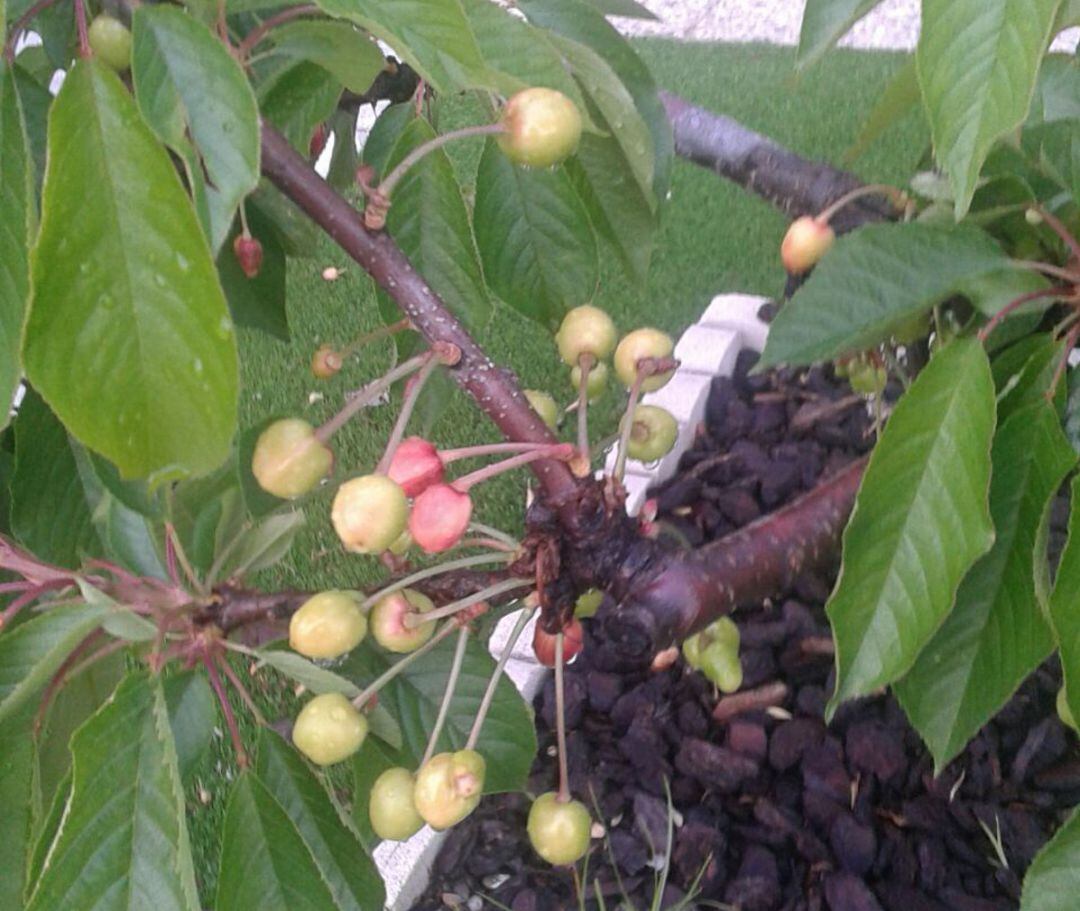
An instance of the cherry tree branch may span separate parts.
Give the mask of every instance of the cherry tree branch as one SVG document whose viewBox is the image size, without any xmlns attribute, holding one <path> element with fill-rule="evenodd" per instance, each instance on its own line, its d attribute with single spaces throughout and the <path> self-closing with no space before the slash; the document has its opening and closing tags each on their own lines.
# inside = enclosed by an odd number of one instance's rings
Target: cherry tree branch
<svg viewBox="0 0 1080 911">
<path fill-rule="evenodd" d="M 508 439 L 520 442 L 557 443 L 557 439 L 530 406 L 512 375 L 492 362 L 387 234 L 368 232 L 359 213 L 313 170 L 278 131 L 264 122 L 262 129 L 262 169 L 265 176 L 293 201 L 386 291 L 429 344 L 448 342 L 462 350 L 461 361 L 447 372 Z M 547 499 L 556 506 L 567 504 L 576 494 L 578 484 L 564 461 L 542 460 L 532 466 Z"/>
</svg>

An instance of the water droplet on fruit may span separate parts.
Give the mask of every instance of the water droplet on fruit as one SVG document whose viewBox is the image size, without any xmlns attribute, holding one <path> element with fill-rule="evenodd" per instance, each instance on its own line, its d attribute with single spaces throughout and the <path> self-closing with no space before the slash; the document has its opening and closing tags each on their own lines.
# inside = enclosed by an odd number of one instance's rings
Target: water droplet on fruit
<svg viewBox="0 0 1080 911">
<path fill-rule="evenodd" d="M 218 329 L 218 334 L 221 339 L 227 339 L 232 335 L 233 327 L 231 320 L 227 316 L 223 316 L 219 322 Z"/>
<path fill-rule="evenodd" d="M 84 275 L 89 273 L 91 268 L 89 263 L 84 261 L 80 263 L 79 268 L 80 273 L 84 274 Z"/>
<path fill-rule="evenodd" d="M 193 368 L 195 372 L 201 374 L 204 368 L 201 359 L 196 358 L 193 364 Z"/>
<path fill-rule="evenodd" d="M 153 279 L 155 283 L 160 287 L 163 287 L 168 283 L 164 275 L 160 273 L 156 273 Z"/>
<path fill-rule="evenodd" d="M 190 267 L 190 264 L 187 258 L 181 253 L 176 253 L 176 259 L 177 265 L 180 270 L 184 272 L 188 271 Z"/>
</svg>

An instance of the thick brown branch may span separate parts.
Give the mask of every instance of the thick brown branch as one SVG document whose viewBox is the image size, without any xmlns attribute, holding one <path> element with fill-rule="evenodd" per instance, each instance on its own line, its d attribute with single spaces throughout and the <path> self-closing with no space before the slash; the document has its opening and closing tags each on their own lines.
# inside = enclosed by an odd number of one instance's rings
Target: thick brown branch
<svg viewBox="0 0 1080 911">
<path fill-rule="evenodd" d="M 647 661 L 658 650 L 699 630 L 721 616 L 787 590 L 802 573 L 825 565 L 834 558 L 841 533 L 850 514 L 867 461 L 861 458 L 786 507 L 730 535 L 696 550 L 661 554 L 628 581 L 619 603 L 601 614 L 602 635 L 624 659 Z"/>
<path fill-rule="evenodd" d="M 555 438 L 527 402 L 512 374 L 495 366 L 410 263 L 388 234 L 367 232 L 360 214 L 331 188 L 271 125 L 262 125 L 262 167 L 263 173 L 310 217 L 387 292 L 430 344 L 439 341 L 455 344 L 463 353 L 460 363 L 448 371 L 462 389 L 468 393 L 508 439 L 520 442 L 555 443 Z M 564 505 L 574 497 L 578 485 L 564 462 L 545 460 L 532 465 L 547 498 L 555 505 Z"/>
<path fill-rule="evenodd" d="M 672 126 L 677 154 L 758 194 L 793 218 L 804 215 L 816 215 L 839 197 L 862 184 L 856 176 L 826 164 L 807 160 L 728 117 L 702 109 L 675 95 L 661 91 L 660 95 Z M 879 221 L 896 215 L 886 201 L 876 197 L 866 197 L 856 201 L 836 215 L 832 222 L 837 231 L 842 233 L 868 221 Z"/>
</svg>

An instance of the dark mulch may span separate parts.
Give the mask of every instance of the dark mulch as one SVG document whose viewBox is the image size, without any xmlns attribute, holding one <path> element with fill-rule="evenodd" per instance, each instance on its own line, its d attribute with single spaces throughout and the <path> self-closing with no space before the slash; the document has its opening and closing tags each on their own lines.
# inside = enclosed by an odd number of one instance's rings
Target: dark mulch
<svg viewBox="0 0 1080 911">
<path fill-rule="evenodd" d="M 650 908 L 667 842 L 666 781 L 677 813 L 664 907 L 672 907 L 697 883 L 698 898 L 748 911 L 1007 911 L 1018 908 L 1022 876 L 1034 855 L 1080 797 L 1080 750 L 1053 708 L 1060 675 L 1054 666 L 1042 667 L 942 775 L 935 779 L 930 758 L 891 695 L 844 705 L 828 728 L 821 718 L 833 681 L 831 642 L 823 610 L 832 579 L 806 576 L 785 597 L 739 615 L 745 682 L 740 695 L 719 700 L 708 682 L 679 662 L 663 672 L 615 673 L 594 665 L 589 648 L 567 672 L 571 783 L 575 796 L 595 805 L 607 828 L 607 842 L 595 841 L 588 868 L 588 909 L 597 908 L 596 887 L 614 909 L 626 893 L 638 908 Z M 683 458 L 680 475 L 656 492 L 662 522 L 693 545 L 721 536 L 788 501 L 869 447 L 867 410 L 826 369 L 747 376 L 754 357 L 745 351 L 733 378 L 715 380 L 697 446 Z M 550 868 L 531 852 L 524 829 L 529 802 L 523 794 L 492 797 L 449 835 L 418 911 L 455 907 L 545 911 L 579 906 L 569 871 Z M 555 787 L 553 686 L 549 683 L 535 703 L 541 747 L 528 788 L 535 794 Z M 1008 866 L 1001 864 L 988 833 L 998 834 Z M 758 706 L 740 706 L 748 692 Z"/>
</svg>

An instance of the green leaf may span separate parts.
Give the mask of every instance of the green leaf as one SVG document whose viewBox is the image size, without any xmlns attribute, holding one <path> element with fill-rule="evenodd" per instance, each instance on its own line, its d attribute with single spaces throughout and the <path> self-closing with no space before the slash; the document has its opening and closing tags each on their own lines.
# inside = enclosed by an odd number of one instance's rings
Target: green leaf
<svg viewBox="0 0 1080 911">
<path fill-rule="evenodd" d="M 914 57 L 910 59 L 892 76 L 874 106 L 866 117 L 854 143 L 844 154 L 844 161 L 849 164 L 862 156 L 868 148 L 892 127 L 896 125 L 910 110 L 920 103 L 921 97 Z"/>
<path fill-rule="evenodd" d="M 206 574 L 222 550 L 242 529 L 245 517 L 240 487 L 234 464 L 229 463 L 210 476 L 184 481 L 172 490 L 170 518 L 190 562 L 197 573 Z"/>
<path fill-rule="evenodd" d="M 306 522 L 303 511 L 295 510 L 266 517 L 244 532 L 230 546 L 230 554 L 217 573 L 219 578 L 240 578 L 277 564 L 289 552 L 297 534 Z"/>
<path fill-rule="evenodd" d="M 1044 58 L 1039 74 L 1028 120 L 1028 126 L 1054 121 L 1080 118 L 1080 63 L 1074 55 L 1050 54 Z"/>
<path fill-rule="evenodd" d="M 312 134 L 316 126 L 329 118 L 336 108 L 342 91 L 342 84 L 327 69 L 305 60 L 285 68 L 259 89 L 259 104 L 264 119 L 274 125 L 303 156 L 307 157 Z"/>
<path fill-rule="evenodd" d="M 378 739 L 367 737 L 359 750 L 352 758 L 353 782 L 352 821 L 364 844 L 370 848 L 381 841 L 372 829 L 369 814 L 369 800 L 372 787 L 376 779 L 385 771 L 393 767 L 411 766 L 416 760 Z"/>
<path fill-rule="evenodd" d="M 211 248 L 217 251 L 227 235 L 238 204 L 258 183 L 260 143 L 258 111 L 252 89 L 239 63 L 210 29 L 179 8 L 163 6 L 139 6 L 133 17 L 132 76 L 141 113 L 160 139 L 184 157 L 193 142 L 201 161 L 199 176 L 205 175 L 211 230 Z"/>
<path fill-rule="evenodd" d="M 235 223 L 217 257 L 217 269 L 233 320 L 239 325 L 260 330 L 284 341 L 290 338 L 286 302 L 286 278 L 287 266 L 286 253 L 274 224 L 255 206 L 247 205 L 246 209 L 248 222 L 253 236 L 260 240 L 263 250 L 263 260 L 258 274 L 253 278 L 248 278 L 241 268 L 233 250 L 233 242 L 241 229 L 239 222 Z"/>
<path fill-rule="evenodd" d="M 936 155 L 954 188 L 956 219 L 966 215 L 984 161 L 994 142 L 1019 126 L 1027 116 L 1042 55 L 1047 47 L 1060 0 L 923 0 L 921 33 L 916 56 L 922 94 L 930 122 Z"/>
<path fill-rule="evenodd" d="M 1074 810 L 1069 818 L 1034 859 L 1025 876 L 1020 911 L 1075 911 L 1077 896 L 1080 892 L 1080 810 Z"/>
<path fill-rule="evenodd" d="M 29 276 L 29 247 L 36 224 L 36 208 L 34 170 L 12 68 L 6 63 L 0 65 L 0 184 L 5 190 L 0 196 L 0 430 L 8 424 L 10 404 L 21 376 L 20 346 L 22 326 L 30 293 Z"/>
<path fill-rule="evenodd" d="M 370 36 L 346 22 L 318 20 L 289 22 L 270 31 L 275 53 L 298 60 L 307 60 L 322 66 L 349 90 L 359 94 L 367 91 L 385 64 L 384 54 Z"/>
<path fill-rule="evenodd" d="M 43 559 L 71 568 L 79 567 L 84 555 L 103 556 L 67 432 L 47 406 L 33 390 L 27 390 L 14 425 L 16 448 L 15 466 L 11 487 L 11 529 L 16 538 L 27 548 Z"/>
<path fill-rule="evenodd" d="M 802 19 L 796 63 L 798 69 L 805 70 L 815 63 L 838 41 L 845 35 L 856 22 L 880 4 L 882 0 L 807 0 Z"/>
<path fill-rule="evenodd" d="M 414 267 L 443 299 L 453 313 L 474 329 L 483 327 L 492 313 L 485 286 L 468 213 L 454 169 L 444 150 L 439 149 L 428 154 L 408 171 L 394 189 L 392 206 L 387 219 L 387 229 Z M 412 150 L 436 135 L 424 119 L 414 119 L 405 128 L 386 163 L 387 173 Z"/>
<path fill-rule="evenodd" d="M 415 106 L 407 102 L 388 106 L 377 118 L 361 150 L 363 161 L 371 166 L 380 177 L 389 172 L 388 163 L 404 131 L 416 117 Z"/>
<path fill-rule="evenodd" d="M 48 114 L 54 99 L 47 86 L 34 79 L 20 64 L 26 54 L 25 50 L 18 58 L 13 72 L 14 84 L 18 95 L 29 147 L 32 153 L 35 186 L 39 188 L 45 171 L 47 124 Z M 51 76 L 52 69 L 50 65 L 49 70 Z"/>
<path fill-rule="evenodd" d="M 588 215 L 563 169 L 540 170 L 515 167 L 491 140 L 486 145 L 478 170 L 474 216 L 477 238 L 489 285 L 505 302 L 530 317 L 556 328 L 566 311 L 593 298 L 598 280 L 598 250 Z"/>
<path fill-rule="evenodd" d="M 26 885 L 34 883 L 40 878 L 50 851 L 68 807 L 71 795 L 71 775 L 70 767 L 59 783 L 51 801 L 46 806 L 43 817 L 35 820 L 33 846 L 28 859 L 26 874 Z"/>
<path fill-rule="evenodd" d="M 359 160 L 356 144 L 357 111 L 350 111 L 339 108 L 332 117 L 329 128 L 333 134 L 334 144 L 326 179 L 330 184 L 341 192 L 346 192 L 355 185 L 355 174 Z"/>
<path fill-rule="evenodd" d="M 986 234 L 974 228 L 915 223 L 870 225 L 841 237 L 789 303 L 782 308 L 771 326 L 759 369 L 786 362 L 791 365 L 813 363 L 874 345 L 887 337 L 893 325 L 926 310 L 952 294 L 963 281 L 1008 266 L 1004 254 Z"/>
<path fill-rule="evenodd" d="M 1030 335 L 1004 351 L 994 359 L 992 366 L 998 398 L 998 422 L 1002 423 L 1018 410 L 1045 399 L 1045 394 L 1055 374 L 1062 353 L 1062 346 L 1049 332 Z M 1064 388 L 1059 384 L 1058 390 L 1059 396 L 1064 396 Z"/>
<path fill-rule="evenodd" d="M 1016 413 L 998 429 L 993 446 L 990 506 L 997 537 L 991 550 L 974 565 L 959 588 L 954 609 L 895 690 L 911 722 L 927 744 L 939 772 L 1008 699 L 1025 677 L 1050 653 L 1053 640 L 1035 591 L 1036 545 L 1048 502 L 1077 458 L 1062 432 L 1054 409 L 1044 401 Z"/>
<path fill-rule="evenodd" d="M 249 215 L 256 209 L 265 215 L 276 231 L 280 244 L 287 255 L 292 257 L 311 258 L 318 254 L 324 236 L 321 230 L 290 200 L 264 178 L 258 188 L 244 205 Z"/>
<path fill-rule="evenodd" d="M 264 729 L 260 733 L 256 773 L 281 805 L 308 847 L 338 907 L 344 911 L 382 911 L 386 894 L 379 873 L 353 830 L 343 817 L 329 794 L 297 752 L 272 731 Z"/>
<path fill-rule="evenodd" d="M 987 551 L 995 539 L 987 502 L 990 479 L 990 452 L 995 420 L 994 386 L 985 353 L 975 338 L 956 341 L 932 359 L 897 405 L 871 457 L 852 515 L 845 531 L 841 575 L 826 607 L 836 641 L 837 683 L 829 714 L 843 701 L 891 684 L 907 672 L 952 608 L 956 589 L 975 560 Z"/>
<path fill-rule="evenodd" d="M 1080 682 L 1080 476 L 1072 481 L 1068 539 L 1062 553 L 1049 603 L 1049 614 L 1059 648 L 1067 700 L 1074 717 L 1080 717 Z"/>
<path fill-rule="evenodd" d="M 472 88 L 500 88 L 498 78 L 486 66 L 464 10 L 459 0 L 319 0 L 319 7 L 331 16 L 348 19 L 366 29 L 390 46 L 438 91 L 447 93 Z"/>
<path fill-rule="evenodd" d="M 5 872 L 0 878 L 0 907 L 14 911 L 22 909 L 28 856 L 32 847 L 34 754 L 31 721 L 32 712 L 23 712 L 21 717 L 13 717 L 0 724 L 0 742 L 5 745 L 0 754 L 0 805 L 4 808 L 0 816 L 0 869 Z"/>
<path fill-rule="evenodd" d="M 210 470 L 227 456 L 236 418 L 238 378 L 235 338 L 206 242 L 168 154 L 158 145 L 117 76 L 100 63 L 80 60 L 67 76 L 50 114 L 49 147 L 41 231 L 32 257 L 33 295 L 24 343 L 24 361 L 29 378 L 74 436 L 115 463 L 124 477 L 152 475 L 159 479 Z"/>
<path fill-rule="evenodd" d="M 224 824 L 217 895 L 214 907 L 218 911 L 341 911 L 311 852 L 288 815 L 262 781 L 252 773 L 246 771 L 236 781 L 228 802 Z"/>
<path fill-rule="evenodd" d="M 423 754 L 445 691 L 447 673 L 455 646 L 452 636 L 409 665 L 380 691 L 380 704 L 386 705 L 401 726 L 404 752 L 417 762 Z M 531 711 L 505 675 L 500 681 L 477 748 L 487 761 L 486 793 L 514 790 L 523 786 L 537 748 Z M 457 686 L 438 746 L 439 750 L 454 750 L 463 748 L 495 665 L 482 644 L 473 639 L 468 644 Z M 372 681 L 398 659 L 364 643 L 352 652 L 338 670 L 358 683 Z"/>
<path fill-rule="evenodd" d="M 217 704 L 205 674 L 188 671 L 174 674 L 165 679 L 163 686 L 170 723 L 173 733 L 180 776 L 186 782 L 210 747 L 217 717 Z"/>
<path fill-rule="evenodd" d="M 196 911 L 199 906 L 186 823 L 183 793 L 164 695 L 158 680 L 141 673 L 129 675 L 111 699 L 72 739 L 73 771 L 71 799 L 43 871 L 28 901 L 28 911 L 52 911 L 59 908 L 114 908 L 147 907 Z"/>
<path fill-rule="evenodd" d="M 1023 133 L 1023 148 L 1045 174 L 1072 194 L 1074 200 L 1080 205 L 1080 119 L 1051 121 L 1028 129 Z"/>
<path fill-rule="evenodd" d="M 649 9 L 633 0 L 585 0 L 605 16 L 619 16 L 623 17 L 657 21 L 658 17 Z"/>
</svg>

